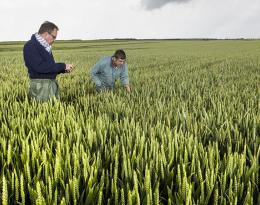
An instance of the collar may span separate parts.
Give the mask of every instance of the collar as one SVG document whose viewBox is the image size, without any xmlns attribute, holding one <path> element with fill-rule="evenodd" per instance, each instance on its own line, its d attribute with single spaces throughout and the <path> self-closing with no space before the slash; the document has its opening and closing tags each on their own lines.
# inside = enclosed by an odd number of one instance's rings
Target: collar
<svg viewBox="0 0 260 205">
<path fill-rule="evenodd" d="M 38 42 L 44 47 L 47 52 L 51 53 L 52 46 L 40 35 L 37 33 L 35 33 L 35 37 Z"/>
<path fill-rule="evenodd" d="M 112 55 L 110 64 L 112 68 L 117 69 L 121 67 L 120 65 L 120 67 L 116 67 L 113 63 L 113 59 L 114 55 L 113 57 Z"/>
</svg>

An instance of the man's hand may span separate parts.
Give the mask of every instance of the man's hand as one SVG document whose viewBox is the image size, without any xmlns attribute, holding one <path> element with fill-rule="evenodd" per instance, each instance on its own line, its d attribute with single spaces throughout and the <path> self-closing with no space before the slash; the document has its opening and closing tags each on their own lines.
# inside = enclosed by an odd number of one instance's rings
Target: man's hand
<svg viewBox="0 0 260 205">
<path fill-rule="evenodd" d="M 102 86 L 100 85 L 96 85 L 96 90 L 99 94 L 102 90 Z"/>
<path fill-rule="evenodd" d="M 130 93 L 131 92 L 130 85 L 125 85 L 125 88 L 128 93 Z"/>
<path fill-rule="evenodd" d="M 66 64 L 65 72 L 68 73 L 69 73 L 73 70 L 74 66 L 73 64 Z"/>
</svg>

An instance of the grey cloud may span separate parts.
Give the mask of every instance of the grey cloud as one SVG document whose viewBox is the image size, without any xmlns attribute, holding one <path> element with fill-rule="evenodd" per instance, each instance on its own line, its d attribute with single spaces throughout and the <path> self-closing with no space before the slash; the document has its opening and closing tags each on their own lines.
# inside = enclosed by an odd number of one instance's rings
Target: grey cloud
<svg viewBox="0 0 260 205">
<path fill-rule="evenodd" d="M 142 0 L 142 5 L 145 9 L 150 10 L 156 9 L 160 8 L 169 3 L 175 3 L 173 2 L 180 3 L 184 3 L 189 1 L 191 0 Z"/>
</svg>

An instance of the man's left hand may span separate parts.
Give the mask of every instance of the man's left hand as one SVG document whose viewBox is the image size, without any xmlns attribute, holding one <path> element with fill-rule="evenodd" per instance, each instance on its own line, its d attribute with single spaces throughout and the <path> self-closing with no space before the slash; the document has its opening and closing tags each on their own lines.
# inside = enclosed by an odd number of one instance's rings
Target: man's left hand
<svg viewBox="0 0 260 205">
<path fill-rule="evenodd" d="M 130 86 L 129 85 L 125 85 L 125 87 L 126 91 L 130 93 L 131 91 Z"/>
</svg>

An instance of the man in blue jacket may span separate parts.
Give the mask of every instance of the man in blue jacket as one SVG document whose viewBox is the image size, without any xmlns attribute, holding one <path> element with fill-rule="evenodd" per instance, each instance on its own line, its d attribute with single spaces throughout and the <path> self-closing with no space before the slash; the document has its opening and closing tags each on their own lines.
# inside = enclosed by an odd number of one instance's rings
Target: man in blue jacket
<svg viewBox="0 0 260 205">
<path fill-rule="evenodd" d="M 130 90 L 128 72 L 128 67 L 126 61 L 126 55 L 124 51 L 122 50 L 116 50 L 113 56 L 110 56 L 104 57 L 97 62 L 91 70 L 90 76 L 91 78 L 94 82 L 96 86 L 96 88 L 98 92 L 106 90 L 114 90 L 115 86 L 115 81 L 120 78 L 121 83 L 125 88 L 127 92 L 130 92 Z"/>
<path fill-rule="evenodd" d="M 61 73 L 66 73 L 70 72 L 73 68 L 73 64 L 56 63 L 53 56 L 51 51 L 53 42 L 54 42 L 57 36 L 58 31 L 58 27 L 53 23 L 46 21 L 40 27 L 38 33 L 33 34 L 31 38 L 24 46 L 23 52 L 25 64 L 28 69 L 29 76 L 30 80 L 29 97 L 38 101 L 47 101 L 53 98 L 58 98 L 59 94 L 59 89 L 58 84 L 56 80 L 56 76 Z"/>
</svg>

